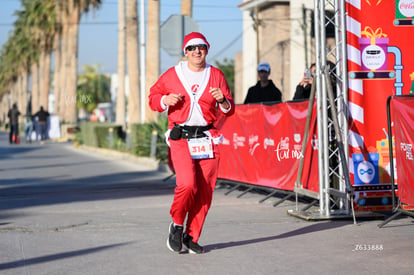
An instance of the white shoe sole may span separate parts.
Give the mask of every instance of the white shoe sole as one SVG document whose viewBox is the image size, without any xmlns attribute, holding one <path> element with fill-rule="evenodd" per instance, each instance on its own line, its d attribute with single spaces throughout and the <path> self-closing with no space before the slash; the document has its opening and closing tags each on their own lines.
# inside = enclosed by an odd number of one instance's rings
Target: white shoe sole
<svg viewBox="0 0 414 275">
<path fill-rule="evenodd" d="M 170 245 L 169 242 L 169 238 L 167 238 L 166 244 L 168 249 L 173 252 L 178 252 L 174 250 L 173 250 Z"/>
<path fill-rule="evenodd" d="M 185 253 L 196 254 L 194 251 L 190 250 L 188 246 L 183 243 L 182 253 Z"/>
<path fill-rule="evenodd" d="M 202 254 L 205 252 L 203 251 L 202 253 L 198 253 L 191 249 L 186 245 L 183 243 L 183 247 L 181 252 L 185 253 L 194 254 Z"/>
</svg>

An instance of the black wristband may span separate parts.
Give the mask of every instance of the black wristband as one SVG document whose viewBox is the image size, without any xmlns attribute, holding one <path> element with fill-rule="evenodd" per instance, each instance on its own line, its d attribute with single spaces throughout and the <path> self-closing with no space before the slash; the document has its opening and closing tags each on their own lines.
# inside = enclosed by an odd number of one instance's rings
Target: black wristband
<svg viewBox="0 0 414 275">
<path fill-rule="evenodd" d="M 225 102 L 226 100 L 226 98 L 224 96 L 223 99 L 221 102 L 217 101 L 220 105 L 221 104 Z"/>
</svg>

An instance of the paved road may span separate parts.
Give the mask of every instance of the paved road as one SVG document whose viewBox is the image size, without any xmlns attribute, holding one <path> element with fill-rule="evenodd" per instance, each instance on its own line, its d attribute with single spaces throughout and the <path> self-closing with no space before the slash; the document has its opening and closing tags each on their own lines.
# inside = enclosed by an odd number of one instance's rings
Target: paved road
<svg viewBox="0 0 414 275">
<path fill-rule="evenodd" d="M 405 216 L 393 221 L 382 228 L 378 228 L 379 220 L 358 220 L 358 225 L 354 225 L 352 220 L 309 222 L 287 215 L 287 210 L 295 208 L 295 201 L 287 201 L 276 207 L 271 206 L 278 198 L 272 198 L 262 203 L 257 203 L 264 196 L 257 193 L 248 193 L 237 199 L 238 191 L 225 195 L 227 188 L 219 187 L 215 190 L 214 200 L 200 241 L 208 251 L 202 255 L 178 254 L 170 252 L 165 245 L 170 218 L 169 211 L 175 182 L 173 178 L 163 181 L 169 174 L 141 164 L 110 155 L 76 148 L 67 143 L 24 144 L 9 146 L 6 133 L 0 133 L 0 274 L 250 274 L 413 274 L 414 242 L 414 219 Z"/>
</svg>

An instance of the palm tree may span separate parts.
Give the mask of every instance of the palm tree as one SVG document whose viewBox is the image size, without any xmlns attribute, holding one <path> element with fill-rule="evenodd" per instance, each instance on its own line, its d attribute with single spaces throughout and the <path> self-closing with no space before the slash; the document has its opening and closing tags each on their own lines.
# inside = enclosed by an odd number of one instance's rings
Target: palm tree
<svg viewBox="0 0 414 275">
<path fill-rule="evenodd" d="M 18 57 L 18 54 L 15 47 L 14 48 L 13 40 L 9 39 L 3 47 L 1 52 L 0 63 L 0 89 L 1 93 L 10 96 L 10 102 L 16 102 L 16 96 L 14 91 L 15 89 L 14 87 L 16 82 L 17 76 L 17 69 L 15 65 L 16 61 Z"/>
<path fill-rule="evenodd" d="M 107 102 L 111 101 L 110 84 L 110 78 L 106 75 L 98 72 L 102 68 L 98 65 L 82 65 L 83 72 L 79 74 L 78 78 L 77 97 L 77 105 L 78 109 L 83 109 L 90 113 L 97 107 L 98 103 Z"/>
<path fill-rule="evenodd" d="M 56 14 L 55 11 L 55 0 L 32 0 L 30 1 L 25 1 L 24 5 L 28 14 L 30 19 L 29 23 L 33 33 L 34 33 L 37 44 L 37 49 L 39 53 L 39 105 L 44 107 L 45 109 L 49 109 L 48 105 L 49 99 L 50 81 L 51 59 L 51 55 L 54 36 L 56 32 L 55 23 Z"/>
<path fill-rule="evenodd" d="M 150 110 L 148 103 L 148 96 L 150 87 L 156 82 L 159 76 L 160 72 L 160 0 L 148 0 L 148 22 L 147 41 L 146 64 L 146 98 L 147 102 L 146 107 L 146 122 L 157 121 L 157 113 Z"/>
<path fill-rule="evenodd" d="M 24 110 L 26 106 L 27 100 L 28 69 L 28 64 L 32 48 L 26 32 L 21 20 L 18 19 L 15 23 L 15 28 L 10 38 L 3 47 L 0 58 L 0 95 L 3 93 L 8 93 L 11 97 L 12 102 L 17 102 L 20 109 Z"/>
<path fill-rule="evenodd" d="M 119 30 L 118 37 L 118 85 L 116 105 L 116 122 L 124 127 L 125 127 L 125 60 L 126 55 L 125 40 L 125 0 L 118 0 L 118 26 Z"/>
<path fill-rule="evenodd" d="M 0 61 L 0 90 L 2 95 L 10 95 L 11 88 L 11 84 L 14 72 L 12 71 L 14 70 L 12 65 L 11 50 L 12 49 L 11 44 L 9 39 L 3 47 L 1 52 Z"/>
<path fill-rule="evenodd" d="M 40 103 L 45 109 L 49 110 L 49 93 L 50 89 L 51 61 L 52 49 L 53 51 L 54 38 L 56 34 L 56 20 L 55 5 L 56 5 L 54 0 L 39 0 L 41 3 L 41 11 L 40 13 L 42 17 L 41 20 L 41 36 L 40 59 L 41 78 L 40 83 L 40 92 L 41 94 Z"/>
<path fill-rule="evenodd" d="M 140 93 L 139 86 L 140 88 L 139 71 L 140 73 L 139 66 L 138 43 L 138 19 L 137 4 L 137 0 L 127 0 L 127 18 L 126 20 L 127 40 L 128 70 L 129 80 L 128 113 L 128 122 L 129 124 L 141 122 L 140 111 Z"/>
<path fill-rule="evenodd" d="M 77 58 L 78 40 L 79 24 L 81 13 L 88 11 L 90 6 L 96 8 L 101 4 L 101 0 L 22 0 L 22 5 L 25 9 L 18 14 L 25 29 L 24 32 L 30 40 L 32 51 L 30 57 L 30 64 L 32 80 L 32 98 L 33 108 L 38 108 L 40 98 L 43 102 L 42 105 L 47 105 L 47 101 L 49 88 L 50 62 L 50 53 L 54 36 L 56 31 L 56 12 L 60 11 L 62 22 L 62 40 L 56 44 L 61 44 L 63 51 L 61 66 L 57 71 L 61 73 L 60 81 L 65 78 L 66 82 L 58 81 L 59 87 L 66 87 L 65 91 L 60 93 L 60 99 L 65 97 L 76 100 Z M 6 61 L 1 63 L 0 78 L 0 94 L 17 90 L 12 87 L 15 85 L 18 75 L 15 67 L 18 62 L 9 58 L 5 58 L 2 50 L 2 60 Z M 63 119 L 70 123 L 75 123 L 77 119 L 76 110 L 76 104 L 68 104 L 65 109 L 66 111 Z M 42 78 L 41 91 L 43 94 L 39 99 L 39 78 Z M 12 96 L 17 97 L 13 92 Z"/>
<path fill-rule="evenodd" d="M 15 46 L 14 49 L 16 50 L 18 58 L 16 66 L 18 75 L 18 88 L 17 86 L 18 94 L 18 105 L 21 110 L 26 113 L 27 106 L 28 92 L 29 67 L 31 56 L 33 53 L 31 44 L 30 40 L 20 26 L 16 24 L 15 35 L 11 41 L 12 41 Z"/>
<path fill-rule="evenodd" d="M 20 72 L 24 75 L 20 75 L 21 79 L 21 83 L 27 82 L 27 78 L 26 74 L 31 61 L 33 90 L 33 106 L 35 110 L 41 105 L 47 109 L 48 105 L 50 78 L 51 50 L 51 44 L 55 31 L 55 25 L 54 0 L 24 0 L 22 3 L 23 10 L 15 11 L 18 18 L 15 24 L 16 31 L 21 34 L 20 39 L 27 40 L 29 46 L 22 50 L 22 54 L 20 57 Z M 26 103 L 27 89 L 26 84 L 23 84 L 24 90 L 23 94 L 25 98 L 22 102 Z M 17 47 L 22 49 L 23 42 L 19 41 Z"/>
<path fill-rule="evenodd" d="M 54 37 L 53 46 L 54 65 L 53 76 L 53 81 L 54 85 L 53 89 L 55 98 L 55 104 L 54 113 L 58 115 L 61 118 L 63 118 L 64 110 L 63 106 L 64 101 L 63 101 L 61 81 L 62 73 L 61 75 L 62 65 L 62 11 L 62 6 L 57 4 L 55 6 L 56 20 L 55 25 L 56 23 L 56 32 Z"/>
<path fill-rule="evenodd" d="M 40 29 L 36 26 L 38 26 L 38 22 L 36 18 L 36 10 L 34 7 L 33 2 L 27 1 L 22 1 L 23 10 L 17 10 L 15 13 L 18 17 L 14 25 L 16 32 L 20 34 L 27 40 L 28 46 L 27 51 L 23 51 L 28 54 L 26 62 L 27 62 L 27 66 L 26 70 L 30 72 L 31 76 L 32 88 L 32 109 L 37 110 L 40 104 L 39 101 L 40 98 L 39 91 L 39 35 Z M 13 36 L 10 41 L 14 40 Z"/>
<path fill-rule="evenodd" d="M 0 56 L 0 97 L 5 95 L 10 96 L 10 102 L 12 103 L 16 102 L 20 108 L 25 107 L 24 101 L 25 93 L 27 90 L 27 66 L 25 60 L 28 52 L 27 45 L 27 41 L 23 25 L 21 24 L 22 20 L 15 22 L 15 27 L 8 41 L 3 46 Z M 26 83 L 24 82 L 26 78 Z"/>
<path fill-rule="evenodd" d="M 97 8 L 101 5 L 101 0 L 66 0 L 64 1 L 56 0 L 62 11 L 62 45 L 63 49 L 62 54 L 62 67 L 60 72 L 62 75 L 60 85 L 65 89 L 61 94 L 64 98 L 65 102 L 64 111 L 65 109 L 64 119 L 66 123 L 72 124 L 77 122 L 76 94 L 78 65 L 78 49 L 79 27 L 80 18 L 82 13 L 88 12 L 90 7 Z"/>
</svg>

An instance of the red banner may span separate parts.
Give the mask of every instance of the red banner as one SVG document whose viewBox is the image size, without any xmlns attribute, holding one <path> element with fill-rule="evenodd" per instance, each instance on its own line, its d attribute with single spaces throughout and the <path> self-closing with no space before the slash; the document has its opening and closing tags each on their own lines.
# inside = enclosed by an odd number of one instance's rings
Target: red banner
<svg viewBox="0 0 414 275">
<path fill-rule="evenodd" d="M 307 115 L 308 101 L 293 102 L 270 105 L 255 104 L 251 105 L 237 105 L 235 114 L 227 118 L 221 115 L 216 126 L 221 130 L 225 139 L 220 149 L 221 155 L 219 178 L 256 185 L 286 190 L 294 190 L 299 164 L 299 160 L 302 154 L 302 145 Z M 316 106 L 315 104 L 310 126 L 310 133 L 307 143 L 302 180 L 303 187 L 316 192 L 319 192 L 318 173 L 318 159 L 316 145 Z"/>
<path fill-rule="evenodd" d="M 350 126 L 349 130 L 350 168 L 351 177 L 355 190 L 355 210 L 369 211 L 374 210 L 391 210 L 391 192 L 390 177 L 390 161 L 388 145 L 386 103 L 390 95 L 405 95 L 413 92 L 414 68 L 414 60 L 411 56 L 413 47 L 411 39 L 414 35 L 414 26 L 412 18 L 414 14 L 414 0 L 397 0 L 393 1 L 375 0 L 353 0 L 346 1 L 347 17 L 347 38 L 349 85 L 349 100 Z"/>
<path fill-rule="evenodd" d="M 395 146 L 396 172 L 398 176 L 398 193 L 400 201 L 404 204 L 414 206 L 414 172 L 414 156 L 413 152 L 414 136 L 414 97 L 394 97 L 391 101 L 391 116 L 393 123 L 392 133 L 394 134 Z"/>
</svg>

